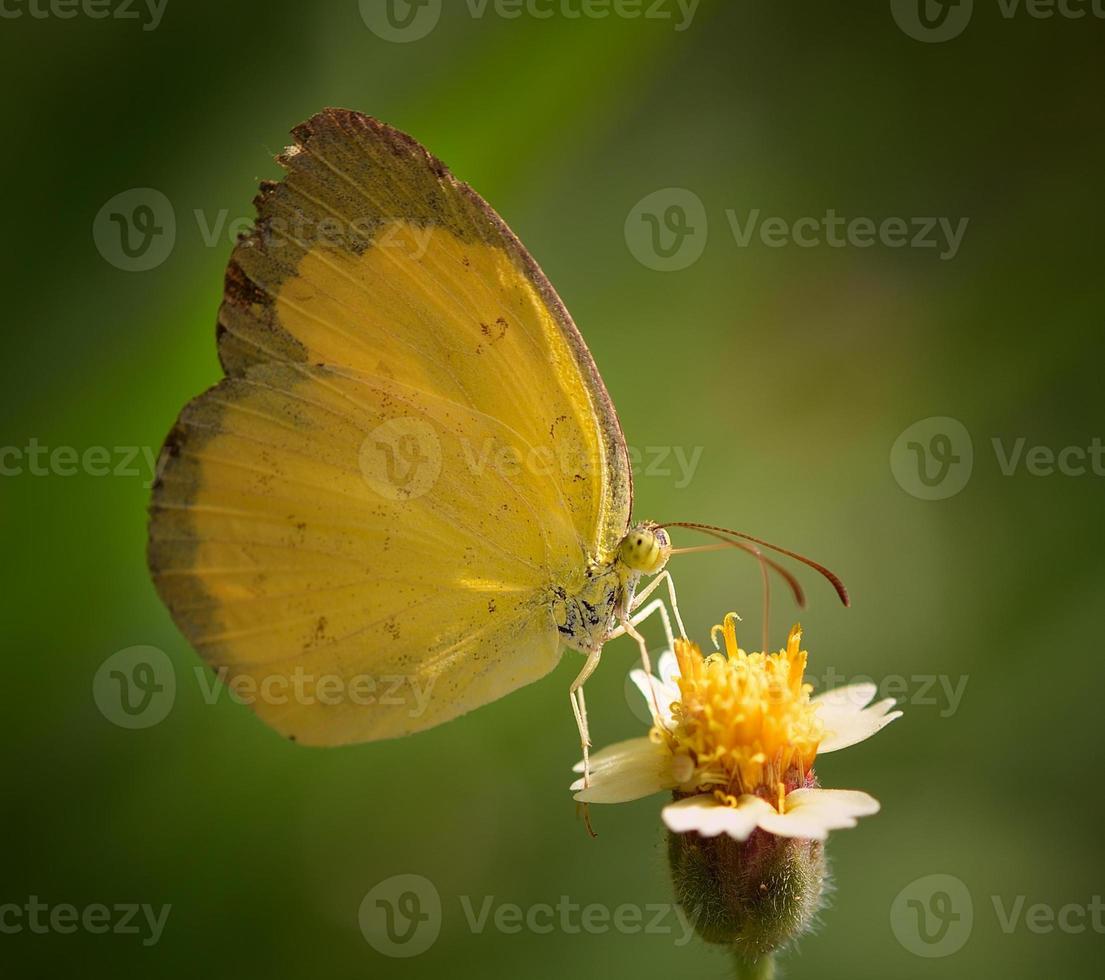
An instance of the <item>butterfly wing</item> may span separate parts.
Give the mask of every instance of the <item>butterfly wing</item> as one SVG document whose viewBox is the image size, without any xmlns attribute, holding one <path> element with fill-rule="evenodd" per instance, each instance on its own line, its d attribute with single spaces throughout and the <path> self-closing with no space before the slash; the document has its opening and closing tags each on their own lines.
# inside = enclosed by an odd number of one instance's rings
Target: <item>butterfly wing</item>
<svg viewBox="0 0 1105 980">
<path fill-rule="evenodd" d="M 551 286 L 514 236 L 481 199 L 410 138 L 357 113 L 328 109 L 294 131 L 298 142 L 279 159 L 289 172 L 283 182 L 262 185 L 256 229 L 234 249 L 219 319 L 219 353 L 227 378 L 185 408 L 167 444 L 151 508 L 149 561 L 158 590 L 193 646 L 278 730 L 309 744 L 333 744 L 396 736 L 433 726 L 539 678 L 556 666 L 561 643 L 549 609 L 550 588 L 578 585 L 589 558 L 608 559 L 628 524 L 631 493 L 629 463 L 617 419 L 586 347 Z"/>
</svg>

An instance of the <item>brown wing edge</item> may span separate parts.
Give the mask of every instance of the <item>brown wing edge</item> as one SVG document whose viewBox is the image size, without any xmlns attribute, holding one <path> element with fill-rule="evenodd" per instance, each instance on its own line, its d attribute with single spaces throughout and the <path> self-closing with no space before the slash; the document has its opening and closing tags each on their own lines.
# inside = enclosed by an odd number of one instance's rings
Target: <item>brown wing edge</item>
<svg viewBox="0 0 1105 980">
<path fill-rule="evenodd" d="M 165 491 L 164 474 L 168 465 L 175 465 L 180 483 L 188 489 L 176 499 L 190 501 L 195 499 L 200 480 L 195 462 L 181 456 L 181 449 L 186 444 L 194 451 L 199 451 L 206 442 L 207 434 L 188 425 L 187 417 L 196 404 L 214 393 L 228 382 L 224 378 L 190 401 L 182 409 L 165 439 L 159 454 L 147 510 L 146 561 L 155 590 L 182 634 L 191 642 L 194 631 L 191 623 L 180 607 L 182 603 L 205 601 L 209 599 L 200 579 L 193 577 L 179 579 L 177 592 L 166 588 L 163 573 L 193 564 L 199 541 L 186 535 L 154 535 L 160 517 L 164 530 L 173 531 L 172 523 L 181 519 L 162 507 Z"/>
<path fill-rule="evenodd" d="M 482 218 L 481 238 L 490 243 L 500 234 L 488 214 L 460 195 L 469 212 L 456 214 L 457 195 L 452 198 L 442 192 L 459 187 L 444 164 L 410 136 L 371 117 L 351 110 L 325 109 L 290 130 L 295 142 L 274 158 L 285 173 L 283 180 L 263 180 L 253 201 L 258 216 L 252 229 L 239 238 L 231 254 L 224 282 L 224 295 L 217 319 L 216 338 L 220 362 L 227 376 L 239 375 L 259 360 L 305 361 L 306 354 L 298 340 L 285 331 L 274 316 L 275 296 L 283 279 L 295 275 L 298 261 L 288 261 L 289 252 L 307 252 L 317 240 L 309 226 L 297 227 L 301 237 L 289 238 L 278 231 L 275 223 L 298 211 L 294 199 L 301 191 L 300 182 L 308 185 L 327 169 L 311 150 L 315 140 L 366 137 L 397 161 L 396 168 L 405 168 L 410 179 L 419 183 L 427 220 L 447 226 L 463 239 L 467 219 Z M 346 228 L 347 240 L 342 243 L 352 251 L 361 251 L 372 243 L 374 220 L 387 220 L 387 216 L 366 212 L 355 219 L 361 224 L 361 233 Z M 264 345 L 245 345 L 235 335 L 234 324 L 241 317 L 263 327 Z M 293 245 L 278 252 L 268 246 L 274 235 Z"/>
</svg>

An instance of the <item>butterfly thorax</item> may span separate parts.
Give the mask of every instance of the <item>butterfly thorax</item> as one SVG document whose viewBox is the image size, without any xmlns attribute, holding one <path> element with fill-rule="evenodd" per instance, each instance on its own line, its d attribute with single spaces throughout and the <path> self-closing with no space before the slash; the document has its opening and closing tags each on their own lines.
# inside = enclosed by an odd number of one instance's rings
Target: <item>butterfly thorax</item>
<svg viewBox="0 0 1105 980">
<path fill-rule="evenodd" d="M 642 522 L 630 528 L 611 558 L 601 562 L 593 559 L 589 562 L 581 582 L 573 587 L 554 585 L 549 596 L 549 606 L 553 620 L 565 644 L 584 653 L 591 653 L 601 648 L 614 627 L 632 612 L 636 590 L 642 576 L 659 574 L 664 568 L 671 553 L 671 541 L 663 528 L 650 522 Z"/>
<path fill-rule="evenodd" d="M 549 600 L 551 614 L 564 644 L 587 654 L 600 648 L 615 625 L 619 614 L 626 613 L 641 574 L 629 570 L 618 558 L 608 563 L 590 563 L 581 584 L 575 589 L 559 585 L 553 586 Z"/>
</svg>

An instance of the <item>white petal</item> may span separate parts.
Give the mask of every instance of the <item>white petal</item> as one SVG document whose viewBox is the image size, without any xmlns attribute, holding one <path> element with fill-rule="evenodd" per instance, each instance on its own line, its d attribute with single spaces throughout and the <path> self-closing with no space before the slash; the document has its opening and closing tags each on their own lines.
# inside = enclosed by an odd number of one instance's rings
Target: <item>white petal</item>
<svg viewBox="0 0 1105 980">
<path fill-rule="evenodd" d="M 628 740 L 609 746 L 590 757 L 591 768 L 589 785 L 585 790 L 582 777 L 571 784 L 571 790 L 576 792 L 575 799 L 580 802 L 607 803 L 625 802 L 641 798 L 662 790 L 674 788 L 676 784 L 671 772 L 672 755 L 665 744 L 655 744 L 646 737 Z M 582 761 L 574 767 L 576 772 L 582 772 Z"/>
<path fill-rule="evenodd" d="M 677 659 L 673 651 L 665 650 L 660 655 L 657 667 L 657 675 L 666 686 L 678 692 L 677 680 L 679 676 L 679 669 Z"/>
<path fill-rule="evenodd" d="M 862 709 L 871 702 L 877 692 L 877 686 L 873 683 L 865 682 L 838 687 L 822 693 L 810 699 L 812 703 L 822 705 L 822 717 L 826 712 L 838 710 L 857 711 Z"/>
<path fill-rule="evenodd" d="M 655 677 L 647 675 L 643 669 L 637 668 L 630 672 L 630 677 L 644 698 L 651 714 L 655 717 L 657 704 L 660 712 L 660 721 L 669 729 L 674 726 L 674 721 L 672 716 L 671 705 L 680 698 L 680 692 L 674 682 L 666 682 Z M 661 659 L 661 668 L 665 664 Z M 655 691 L 655 704 L 653 693 Z"/>
<path fill-rule="evenodd" d="M 766 815 L 774 812 L 773 808 L 763 800 L 753 795 L 744 795 L 739 798 L 736 808 L 718 802 L 713 795 L 699 795 L 680 800 L 663 808 L 662 815 L 664 822 L 669 829 L 676 833 L 696 832 L 709 838 L 724 832 L 737 841 L 745 841 L 761 822 Z"/>
<path fill-rule="evenodd" d="M 763 829 L 778 836 L 807 839 L 824 840 L 831 830 L 855 827 L 858 817 L 877 813 L 880 807 L 878 801 L 866 793 L 859 791 L 831 789 L 798 789 L 789 794 L 785 801 L 785 812 L 780 814 L 774 811 L 760 819 L 759 824 Z"/>
<path fill-rule="evenodd" d="M 885 699 L 867 708 L 878 688 L 872 683 L 858 683 L 829 691 L 812 699 L 811 703 L 817 706 L 820 718 L 825 726 L 825 735 L 818 748 L 818 754 L 830 752 L 849 747 L 870 737 L 894 720 L 902 715 L 901 711 L 890 712 L 895 703 L 894 699 Z"/>
<path fill-rule="evenodd" d="M 617 765 L 625 752 L 634 752 L 642 742 L 648 741 L 647 737 L 637 737 L 609 745 L 596 752 L 592 752 L 589 759 L 591 772 L 608 767 Z M 584 762 L 581 760 L 573 765 L 573 772 L 582 773 L 584 769 Z"/>
</svg>

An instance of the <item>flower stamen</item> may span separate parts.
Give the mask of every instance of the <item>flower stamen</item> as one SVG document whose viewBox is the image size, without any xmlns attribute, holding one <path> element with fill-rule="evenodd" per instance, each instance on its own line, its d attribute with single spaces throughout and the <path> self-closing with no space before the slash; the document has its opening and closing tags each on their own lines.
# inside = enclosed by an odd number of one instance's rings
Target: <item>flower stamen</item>
<svg viewBox="0 0 1105 980">
<path fill-rule="evenodd" d="M 672 706 L 673 727 L 655 727 L 650 734 L 654 742 L 666 741 L 673 753 L 689 760 L 679 768 L 683 790 L 712 792 L 720 803 L 735 807 L 740 794 L 755 794 L 783 813 L 787 790 L 804 784 L 825 730 L 810 699 L 811 686 L 803 682 L 807 653 L 800 649 L 802 630 L 796 626 L 791 630 L 785 648 L 773 653 L 748 653 L 739 648 L 736 635 L 737 614 L 731 613 L 710 634 L 718 652 L 707 656 L 692 642 L 677 639 L 674 650 L 679 667 L 680 700 Z"/>
</svg>

